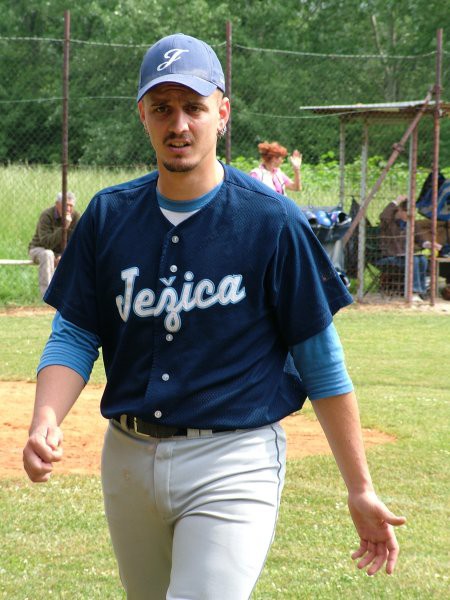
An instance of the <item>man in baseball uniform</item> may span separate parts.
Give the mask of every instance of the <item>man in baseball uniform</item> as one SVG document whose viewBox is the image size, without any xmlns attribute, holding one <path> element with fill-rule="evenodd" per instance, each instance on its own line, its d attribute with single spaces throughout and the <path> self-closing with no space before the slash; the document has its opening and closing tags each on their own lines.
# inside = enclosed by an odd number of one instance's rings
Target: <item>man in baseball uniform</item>
<svg viewBox="0 0 450 600">
<path fill-rule="evenodd" d="M 35 408 L 23 462 L 31 481 L 46 482 L 63 451 L 60 425 L 88 380 L 101 345 L 107 381 L 101 404 L 102 415 L 109 420 L 102 457 L 102 481 L 106 514 L 124 588 L 131 600 L 242 600 L 250 598 L 273 539 L 285 472 L 285 435 L 279 421 L 300 408 L 308 396 L 326 434 L 347 488 L 350 512 L 361 543 L 353 558 L 372 575 L 386 565 L 387 574 L 393 571 L 399 550 L 393 526 L 404 524 L 376 497 L 365 458 L 356 399 L 333 322 L 333 314 L 352 300 L 303 215 L 292 201 L 235 169 L 220 163 L 216 157 L 217 138 L 224 132 L 230 113 L 222 69 L 214 52 L 206 43 L 180 33 L 161 39 L 146 52 L 141 68 L 137 100 L 140 118 L 156 153 L 158 170 L 132 181 L 102 190 L 91 200 L 64 254 L 44 300 L 57 309 L 50 337 L 38 368 Z"/>
</svg>

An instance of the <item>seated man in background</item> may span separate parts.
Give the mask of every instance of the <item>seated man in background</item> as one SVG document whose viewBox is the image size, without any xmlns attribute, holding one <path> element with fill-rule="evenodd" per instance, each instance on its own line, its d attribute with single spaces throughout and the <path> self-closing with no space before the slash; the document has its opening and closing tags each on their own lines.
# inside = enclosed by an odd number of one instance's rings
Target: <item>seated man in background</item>
<svg viewBox="0 0 450 600">
<path fill-rule="evenodd" d="M 378 264 L 389 265 L 405 269 L 406 242 L 407 212 L 407 196 L 403 195 L 399 195 L 396 199 L 388 204 L 380 215 L 380 239 L 382 259 Z M 421 302 L 424 298 L 427 292 L 426 279 L 428 268 L 428 261 L 426 257 L 422 252 L 424 248 L 431 248 L 431 242 L 425 239 L 420 231 L 415 234 L 415 247 L 420 252 L 413 255 L 413 301 Z M 440 245 L 436 245 L 437 249 L 440 250 Z"/>
<path fill-rule="evenodd" d="M 29 245 L 29 255 L 32 260 L 39 265 L 39 282 L 40 292 L 43 297 L 49 285 L 62 252 L 62 233 L 63 229 L 62 210 L 62 194 L 60 191 L 56 197 L 55 205 L 46 209 L 40 214 L 34 235 Z M 75 195 L 71 192 L 67 192 L 66 207 L 67 235 L 67 241 L 72 234 L 80 217 L 79 213 L 73 209 L 76 201 Z"/>
</svg>

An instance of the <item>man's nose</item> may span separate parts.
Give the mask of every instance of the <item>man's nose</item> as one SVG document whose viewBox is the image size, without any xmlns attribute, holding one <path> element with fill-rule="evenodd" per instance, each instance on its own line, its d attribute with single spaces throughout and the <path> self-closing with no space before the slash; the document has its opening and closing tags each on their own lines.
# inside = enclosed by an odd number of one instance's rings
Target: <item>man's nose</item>
<svg viewBox="0 0 450 600">
<path fill-rule="evenodd" d="M 171 120 L 170 125 L 170 130 L 175 133 L 181 133 L 185 132 L 189 130 L 189 121 L 188 117 L 182 109 L 173 111 Z"/>
</svg>

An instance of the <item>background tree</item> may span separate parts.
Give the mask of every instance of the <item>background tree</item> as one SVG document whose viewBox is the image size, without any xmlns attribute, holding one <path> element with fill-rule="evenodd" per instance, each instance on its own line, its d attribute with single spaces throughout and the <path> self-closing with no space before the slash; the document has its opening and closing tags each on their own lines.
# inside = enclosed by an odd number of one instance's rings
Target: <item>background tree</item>
<svg viewBox="0 0 450 600">
<path fill-rule="evenodd" d="M 314 119 L 300 107 L 315 105 L 334 105 L 423 99 L 434 80 L 436 30 L 450 11 L 450 0 L 285 0 L 281 3 L 262 0 L 173 0 L 163 4 L 160 0 L 82 0 L 71 3 L 66 0 L 3 0 L 0 6 L 0 107 L 0 161 L 58 162 L 60 158 L 62 47 L 64 9 L 71 9 L 70 142 L 70 159 L 72 163 L 112 165 L 141 162 L 152 163 L 154 159 L 137 117 L 135 99 L 139 67 L 144 50 L 161 36 L 178 31 L 200 37 L 210 43 L 225 63 L 225 25 L 227 18 L 233 22 L 233 123 L 233 155 L 257 156 L 256 144 L 263 139 L 277 139 L 291 149 L 299 146 L 308 162 L 317 162 L 331 150 L 337 151 L 338 123 L 336 118 Z M 375 134 L 376 147 L 386 156 L 391 152 L 392 134 L 381 131 Z M 429 164 L 431 153 L 431 136 L 427 130 L 421 147 L 421 161 Z M 448 97 L 450 78 L 450 52 L 444 55 L 444 98 Z M 358 154 L 360 129 L 355 126 L 349 159 Z M 450 162 L 450 148 L 442 144 L 442 161 Z M 450 49 L 450 29 L 443 32 L 445 48 Z M 450 134 L 448 122 L 442 122 L 443 140 Z M 47 40 L 20 40 L 15 38 L 43 38 Z"/>
</svg>

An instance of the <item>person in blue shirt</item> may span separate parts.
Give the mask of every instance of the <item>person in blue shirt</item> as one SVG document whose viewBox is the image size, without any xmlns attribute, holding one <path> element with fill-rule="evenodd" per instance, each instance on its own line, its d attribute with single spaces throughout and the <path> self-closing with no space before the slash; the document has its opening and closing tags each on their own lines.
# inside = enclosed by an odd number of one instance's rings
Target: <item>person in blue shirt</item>
<svg viewBox="0 0 450 600">
<path fill-rule="evenodd" d="M 62 455 L 62 422 L 83 389 L 101 347 L 107 381 L 100 412 L 109 420 L 102 456 L 102 482 L 106 515 L 122 582 L 129 599 L 180 599 L 243 600 L 249 597 L 260 575 L 274 535 L 286 467 L 286 437 L 279 420 L 300 409 L 308 396 L 330 444 L 347 489 L 349 508 L 360 543 L 352 558 L 372 576 L 385 565 L 387 574 L 393 573 L 399 550 L 394 528 L 406 520 L 393 514 L 375 494 L 365 455 L 356 399 L 332 316 L 353 301 L 297 205 L 247 175 L 216 160 L 217 138 L 223 135 L 230 113 L 222 69 L 212 48 L 196 38 L 177 33 L 160 40 L 148 50 L 142 62 L 137 100 L 140 118 L 157 156 L 157 171 L 99 192 L 90 202 L 64 254 L 44 300 L 57 309 L 50 337 L 39 363 L 34 414 L 24 452 L 24 467 L 32 482 L 46 482 Z"/>
</svg>

